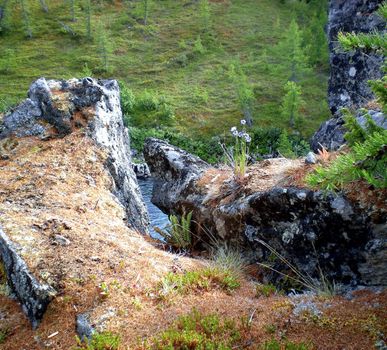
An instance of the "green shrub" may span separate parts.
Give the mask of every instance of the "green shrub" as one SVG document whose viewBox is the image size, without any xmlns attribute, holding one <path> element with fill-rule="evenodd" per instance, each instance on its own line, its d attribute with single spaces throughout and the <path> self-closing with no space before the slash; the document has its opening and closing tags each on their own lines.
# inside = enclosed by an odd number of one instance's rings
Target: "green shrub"
<svg viewBox="0 0 387 350">
<path fill-rule="evenodd" d="M 146 90 L 145 90 L 138 96 L 136 104 L 136 108 L 140 110 L 141 111 L 154 111 L 158 109 L 159 104 L 159 100 L 157 95 L 153 92 Z"/>
<path fill-rule="evenodd" d="M 176 248 L 181 249 L 186 249 L 192 247 L 192 234 L 190 230 L 192 215 L 192 211 L 187 214 L 182 215 L 181 220 L 175 215 L 169 215 L 170 224 L 163 230 L 155 226 L 156 233 L 157 232 L 166 240 L 168 244 Z"/>
<path fill-rule="evenodd" d="M 219 288 L 227 292 L 230 292 L 240 287 L 239 276 L 234 271 L 221 268 L 214 266 L 216 267 L 209 267 L 183 273 L 169 273 L 163 278 L 161 280 L 158 287 L 158 295 L 160 299 L 168 298 L 173 293 L 185 294 L 197 290 L 209 290 L 212 288 Z"/>
<path fill-rule="evenodd" d="M 194 309 L 190 314 L 180 317 L 173 326 L 159 335 L 147 341 L 143 345 L 142 349 L 155 350 L 165 350 L 169 349 L 182 350 L 192 349 L 213 350 L 232 350 L 240 341 L 241 335 L 234 321 L 229 319 L 222 320 L 219 315 L 215 314 L 204 315 Z"/>
<path fill-rule="evenodd" d="M 311 186 L 327 190 L 337 190 L 342 189 L 350 182 L 362 179 L 377 188 L 387 188 L 387 154 L 386 150 L 387 146 L 387 130 L 370 134 L 363 143 L 355 143 L 350 152 L 340 156 L 326 167 L 322 166 L 316 168 L 314 173 L 308 175 L 306 180 Z"/>
<path fill-rule="evenodd" d="M 118 350 L 121 341 L 119 336 L 109 332 L 103 332 L 101 333 L 94 333 L 90 341 L 87 341 L 83 343 L 78 339 L 78 346 L 72 350 Z"/>
<path fill-rule="evenodd" d="M 273 340 L 267 341 L 260 347 L 260 349 L 265 350 L 307 350 L 311 349 L 310 345 L 307 344 L 303 342 L 301 343 L 296 343 L 285 340 L 285 341 L 280 342 L 275 339 L 271 339 Z"/>
<path fill-rule="evenodd" d="M 258 297 L 263 296 L 268 297 L 277 293 L 277 290 L 275 286 L 271 284 L 257 284 L 256 287 L 256 296 Z"/>
</svg>

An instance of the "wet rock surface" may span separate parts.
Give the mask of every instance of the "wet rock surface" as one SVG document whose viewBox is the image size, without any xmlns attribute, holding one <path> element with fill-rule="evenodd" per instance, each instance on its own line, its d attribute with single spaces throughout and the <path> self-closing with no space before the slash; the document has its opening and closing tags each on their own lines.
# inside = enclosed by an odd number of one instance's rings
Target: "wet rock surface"
<svg viewBox="0 0 387 350">
<path fill-rule="evenodd" d="M 361 209 L 342 195 L 328 194 L 308 189 L 284 186 L 280 181 L 275 185 L 253 191 L 244 191 L 243 185 L 239 185 L 231 178 L 223 180 L 218 186 L 219 191 L 213 190 L 220 176 L 216 169 L 211 169 L 205 162 L 161 141 L 154 139 L 147 139 L 145 147 L 145 157 L 153 175 L 156 178 L 152 201 L 166 212 L 180 215 L 192 210 L 194 219 L 197 224 L 193 229 L 205 241 L 209 239 L 201 227 L 211 232 L 219 241 L 241 246 L 246 256 L 250 257 L 252 261 L 269 261 L 272 253 L 262 245 L 263 241 L 292 262 L 302 273 L 318 277 L 320 267 L 329 279 L 347 284 L 386 285 L 387 281 L 385 261 L 387 234 L 385 219 L 378 222 L 373 222 L 369 213 Z M 290 268 L 279 262 L 275 262 L 273 268 L 286 272 Z M 274 282 L 279 275 L 273 273 L 266 276 Z"/>
</svg>

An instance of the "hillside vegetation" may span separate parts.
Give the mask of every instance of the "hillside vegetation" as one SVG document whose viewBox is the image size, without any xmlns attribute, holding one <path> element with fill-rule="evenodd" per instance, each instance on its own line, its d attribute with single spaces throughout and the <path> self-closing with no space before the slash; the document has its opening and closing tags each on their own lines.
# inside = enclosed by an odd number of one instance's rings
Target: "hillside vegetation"
<svg viewBox="0 0 387 350">
<path fill-rule="evenodd" d="M 0 60 L 0 108 L 4 110 L 23 97 L 31 81 L 41 76 L 48 78 L 67 78 L 91 75 L 106 78 L 115 78 L 130 88 L 129 94 L 137 100 L 134 110 L 129 109 L 127 119 L 128 125 L 143 129 L 165 126 L 190 137 L 204 139 L 227 132 L 241 118 L 252 117 L 254 128 L 279 127 L 308 138 L 329 114 L 326 102 L 328 59 L 323 29 L 326 19 L 326 1 L 260 0 L 189 1 L 163 0 L 106 1 L 74 0 L 63 1 L 53 0 L 2 0 L 5 10 L 0 25 L 0 46 L 2 53 Z M 301 95 L 293 107 L 288 102 L 292 97 L 285 85 L 289 79 L 296 81 Z M 294 107 L 300 117 L 293 126 L 286 115 L 287 109 Z M 294 61 L 289 61 L 293 50 L 295 55 Z M 295 61 L 297 73 L 291 71 Z M 284 102 L 285 94 L 290 98 Z"/>
</svg>

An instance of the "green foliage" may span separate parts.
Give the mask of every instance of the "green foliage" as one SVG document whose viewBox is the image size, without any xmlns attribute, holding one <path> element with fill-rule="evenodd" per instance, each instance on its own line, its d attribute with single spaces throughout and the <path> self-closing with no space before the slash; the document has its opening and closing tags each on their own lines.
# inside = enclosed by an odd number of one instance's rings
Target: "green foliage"
<svg viewBox="0 0 387 350">
<path fill-rule="evenodd" d="M 180 220 L 176 215 L 170 215 L 169 218 L 170 224 L 163 230 L 159 228 L 155 227 L 155 231 L 159 233 L 167 242 L 170 245 L 178 249 L 189 249 L 192 245 L 192 234 L 190 230 L 191 224 L 192 215 L 192 211 L 187 214 L 183 214 Z"/>
<path fill-rule="evenodd" d="M 257 284 L 256 287 L 256 296 L 258 297 L 263 296 L 268 297 L 273 295 L 277 293 L 277 290 L 275 286 L 271 284 Z"/>
<path fill-rule="evenodd" d="M 199 18 L 201 25 L 201 29 L 202 33 L 207 34 L 210 32 L 211 28 L 211 10 L 210 5 L 208 0 L 199 0 Z"/>
<path fill-rule="evenodd" d="M 240 332 L 234 321 L 230 319 L 221 319 L 219 315 L 215 314 L 204 315 L 194 309 L 190 314 L 179 317 L 173 326 L 159 335 L 150 340 L 146 341 L 143 345 L 143 349 L 152 350 L 185 350 L 189 349 L 206 350 L 231 350 L 237 345 L 241 338 Z"/>
<path fill-rule="evenodd" d="M 9 24 L 10 17 L 9 12 L 10 14 L 10 0 L 3 0 L 0 7 L 2 8 L 2 15 L 0 19 L 0 35 L 1 35 L 7 32 L 10 28 L 10 22 Z"/>
<path fill-rule="evenodd" d="M 336 190 L 343 189 L 348 183 L 359 180 L 364 180 L 376 188 L 387 188 L 387 131 L 380 128 L 375 125 L 370 116 L 366 116 L 367 122 L 363 128 L 358 124 L 356 118 L 351 115 L 348 111 L 344 111 L 346 126 L 348 130 L 345 136 L 351 149 L 347 154 L 341 155 L 327 167 L 318 167 L 315 172 L 307 177 L 307 182 L 312 186 L 329 190 Z M 338 38 L 342 48 L 346 51 L 358 49 L 364 51 L 379 51 L 384 55 L 387 51 L 387 45 L 386 34 L 375 31 L 371 33 L 339 33 Z M 387 95 L 385 87 L 387 79 L 386 75 L 380 80 L 370 82 L 371 87 L 375 93 L 385 112 L 387 104 Z M 379 9 L 379 13 L 386 18 L 387 9 L 387 2 L 384 2 Z"/>
<path fill-rule="evenodd" d="M 103 332 L 101 333 L 94 333 L 90 341 L 83 343 L 78 339 L 78 346 L 72 349 L 75 350 L 118 350 L 120 345 L 121 341 L 119 336 L 109 332 Z"/>
<path fill-rule="evenodd" d="M 286 158 L 295 158 L 295 153 L 293 152 L 292 145 L 289 139 L 286 131 L 283 131 L 279 137 L 278 146 L 277 150 L 279 154 Z"/>
<path fill-rule="evenodd" d="M 4 343 L 8 336 L 8 331 L 6 330 L 0 329 L 0 345 Z"/>
<path fill-rule="evenodd" d="M 233 82 L 228 78 L 227 69 L 235 59 L 236 55 L 240 56 L 241 65 L 255 96 L 251 104 L 251 113 L 261 127 L 275 126 L 286 129 L 287 125 L 280 116 L 279 107 L 282 96 L 282 86 L 286 82 L 289 72 L 275 72 L 260 64 L 260 55 L 266 51 L 267 66 L 272 67 L 281 63 L 273 48 L 283 35 L 283 28 L 289 24 L 293 12 L 290 0 L 284 7 L 271 0 L 262 0 L 256 12 L 256 3 L 239 0 L 228 2 L 208 2 L 210 13 L 210 35 L 203 34 L 198 1 L 189 1 L 184 5 L 175 1 L 152 2 L 148 26 L 142 25 L 144 11 L 143 0 L 123 2 L 121 8 L 109 1 L 92 1 L 88 12 L 88 0 L 75 0 L 75 13 L 76 21 L 72 21 L 71 1 L 45 0 L 49 7 L 49 12 L 44 14 L 39 1 L 27 0 L 34 37 L 32 41 L 25 39 L 20 3 L 15 6 L 8 0 L 5 22 L 1 22 L 0 27 L 7 22 L 7 29 L 0 34 L 1 53 L 7 48 L 15 51 L 14 66 L 7 74 L 0 74 L 0 99 L 21 100 L 33 80 L 41 76 L 63 79 L 82 76 L 85 63 L 93 70 L 93 77 L 98 78 L 118 77 L 127 83 L 136 95 L 145 90 L 157 92 L 157 96 L 168 96 L 168 106 L 173 107 L 179 133 L 188 138 L 212 143 L 211 138 L 224 132 L 224 125 L 231 125 L 240 119 L 242 109 Z M 302 82 L 303 98 L 309 102 L 305 107 L 304 136 L 309 137 L 330 112 L 325 102 L 326 88 L 325 72 L 318 68 Z M 109 38 L 114 44 L 114 53 L 109 56 L 109 72 L 102 69 L 96 34 L 98 25 L 101 20 L 105 23 Z M 148 112 L 136 111 L 130 126 L 153 128 L 161 127 L 157 111 Z M 201 55 L 194 54 L 194 43 L 199 34 L 206 53 Z M 60 22 L 71 28 L 76 35 L 64 35 Z M 205 92 L 203 100 L 195 91 L 198 85 Z M 164 117 L 171 113 L 168 109 L 160 113 Z M 303 28 L 308 24 L 298 21 Z M 184 41 L 186 48 L 179 46 Z"/>
<path fill-rule="evenodd" d="M 308 56 L 306 55 L 302 40 L 303 33 L 295 19 L 294 18 L 291 22 L 289 27 L 285 34 L 284 38 L 278 43 L 276 50 L 277 50 L 279 65 L 277 65 L 277 69 L 284 72 L 287 76 L 287 80 L 294 81 L 300 81 L 305 77 L 306 73 L 310 72 L 309 62 Z"/>
<path fill-rule="evenodd" d="M 215 241 L 215 249 L 212 258 L 214 265 L 222 270 L 228 271 L 232 271 L 236 276 L 241 275 L 245 269 L 246 265 L 246 261 L 239 250 L 238 251 L 235 247 L 231 247 Z"/>
<path fill-rule="evenodd" d="M 342 112 L 344 116 L 345 124 L 347 131 L 344 136 L 349 146 L 353 146 L 357 143 L 361 143 L 367 140 L 370 135 L 376 132 L 382 132 L 384 129 L 376 125 L 372 118 L 369 114 L 365 114 L 366 123 L 362 127 L 358 122 L 355 116 L 352 115 L 348 109 L 343 109 Z"/>
<path fill-rule="evenodd" d="M 111 56 L 113 49 L 112 42 L 109 38 L 108 32 L 103 23 L 104 22 L 99 22 L 96 32 L 96 36 L 97 50 L 99 57 L 100 65 L 100 69 L 104 72 L 110 72 L 112 71 L 110 63 Z"/>
<path fill-rule="evenodd" d="M 285 85 L 284 89 L 286 93 L 283 99 L 281 106 L 281 114 L 284 119 L 289 120 L 289 124 L 291 128 L 295 128 L 296 124 L 300 124 L 301 115 L 300 113 L 300 109 L 304 103 L 301 97 L 301 87 L 296 84 L 296 83 L 292 81 L 288 81 Z"/>
<path fill-rule="evenodd" d="M 86 1 L 84 10 L 85 12 L 85 19 L 86 31 L 86 35 L 89 40 L 92 40 L 92 7 L 91 0 L 84 0 Z"/>
<path fill-rule="evenodd" d="M 203 55 L 206 51 L 202 43 L 202 41 L 200 35 L 199 35 L 195 41 L 194 44 L 193 51 L 194 53 L 199 55 Z"/>
<path fill-rule="evenodd" d="M 344 188 L 346 184 L 358 180 L 365 180 L 370 184 L 377 188 L 387 188 L 387 154 L 386 150 L 387 146 L 387 130 L 386 130 L 368 135 L 364 142 L 356 142 L 349 153 L 340 156 L 326 167 L 321 166 L 316 168 L 315 172 L 307 176 L 306 180 L 311 186 L 328 190 L 338 190 Z"/>
<path fill-rule="evenodd" d="M 340 32 L 338 35 L 338 39 L 342 47 L 345 51 L 349 51 L 357 49 L 361 49 L 367 51 L 378 51 L 387 52 L 387 34 L 375 32 L 369 33 L 345 33 Z"/>
<path fill-rule="evenodd" d="M 19 0 L 20 2 L 21 9 L 22 13 L 23 23 L 25 34 L 27 38 L 32 38 L 33 36 L 30 18 L 30 14 L 28 6 L 28 0 Z"/>
<path fill-rule="evenodd" d="M 192 291 L 203 290 L 207 291 L 215 288 L 219 288 L 227 292 L 230 292 L 240 287 L 239 275 L 232 270 L 213 266 L 183 273 L 168 273 L 160 282 L 158 288 L 158 294 L 161 299 L 168 299 L 170 295 L 174 293 L 185 294 Z"/>
<path fill-rule="evenodd" d="M 143 0 L 144 12 L 144 17 L 143 21 L 144 25 L 147 25 L 148 21 L 149 11 L 150 1 L 152 0 Z"/>
<path fill-rule="evenodd" d="M 309 61 L 312 66 L 318 65 L 327 67 L 329 62 L 328 55 L 328 42 L 326 34 L 324 30 L 325 24 L 327 21 L 327 15 L 326 4 L 322 6 L 324 7 L 317 10 L 316 11 L 311 18 L 304 32 L 304 41 L 309 57 Z M 320 1 L 320 3 L 324 4 L 324 1 Z"/>
<path fill-rule="evenodd" d="M 260 348 L 260 349 L 265 350 L 307 350 L 311 349 L 311 346 L 306 343 L 302 342 L 300 343 L 296 343 L 289 341 L 286 340 L 281 342 L 275 339 L 271 339 L 273 340 L 267 341 Z"/>
<path fill-rule="evenodd" d="M 15 56 L 15 51 L 12 49 L 5 49 L 0 57 L 0 72 L 6 74 L 10 72 L 16 67 Z"/>
<path fill-rule="evenodd" d="M 252 105 L 255 98 L 254 93 L 252 87 L 247 78 L 243 70 L 239 61 L 237 61 L 229 65 L 229 76 L 236 90 L 238 99 L 239 105 L 244 115 L 245 120 L 247 121 L 248 125 L 252 126 Z"/>
<path fill-rule="evenodd" d="M 386 90 L 387 82 L 387 77 L 385 74 L 381 79 L 372 81 L 368 81 L 373 91 L 377 98 L 377 101 L 382 105 L 382 109 L 385 114 L 387 114 L 387 88 Z"/>
<path fill-rule="evenodd" d="M 208 162 L 214 164 L 218 162 L 223 155 L 223 151 L 219 144 L 219 139 L 215 137 L 208 140 L 205 137 L 201 138 L 197 136 L 194 138 L 184 135 L 174 128 L 150 128 L 152 129 L 130 127 L 129 130 L 131 138 L 131 147 L 139 151 L 143 150 L 145 138 L 152 137 L 165 140 L 174 145 L 185 150 L 190 153 L 195 155 Z"/>
</svg>

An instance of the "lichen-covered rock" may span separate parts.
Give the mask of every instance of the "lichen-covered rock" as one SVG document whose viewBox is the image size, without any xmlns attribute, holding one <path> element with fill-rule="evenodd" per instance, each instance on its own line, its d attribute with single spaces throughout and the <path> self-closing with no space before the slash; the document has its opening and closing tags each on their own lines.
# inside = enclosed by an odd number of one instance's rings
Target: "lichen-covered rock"
<svg viewBox="0 0 387 350">
<path fill-rule="evenodd" d="M 7 281 L 13 292 L 17 297 L 21 303 L 24 311 L 30 320 L 34 328 L 37 327 L 50 302 L 55 295 L 55 291 L 50 286 L 40 283 L 30 272 L 26 264 L 17 252 L 17 248 L 0 228 L 0 262 L 4 267 L 7 277 Z"/>
<path fill-rule="evenodd" d="M 28 98 L 12 111 L 4 116 L 0 130 L 0 140 L 13 136 L 20 137 L 34 136 L 43 139 L 62 137 L 76 130 L 84 129 L 87 133 L 108 155 L 106 165 L 114 181 L 114 187 L 112 191 L 126 208 L 128 224 L 141 232 L 147 232 L 149 222 L 147 212 L 131 165 L 130 144 L 128 133 L 124 126 L 120 104 L 120 95 L 118 83 L 114 80 L 96 80 L 89 78 L 64 81 L 48 80 L 40 78 L 31 85 L 28 94 Z"/>
<path fill-rule="evenodd" d="M 337 36 L 340 31 L 347 32 L 370 32 L 374 30 L 384 30 L 385 24 L 383 18 L 375 13 L 383 0 L 354 0 L 350 1 L 342 0 L 333 0 L 329 2 L 329 16 L 327 29 L 328 35 L 330 54 L 330 66 L 331 70 L 329 82 L 328 95 L 329 106 L 333 114 L 342 108 L 350 106 L 356 108 L 363 106 L 365 102 L 371 100 L 373 96 L 367 82 L 372 79 L 376 79 L 381 77 L 381 66 L 383 62 L 383 57 L 375 55 L 369 53 L 365 54 L 358 51 L 350 53 L 344 53 L 338 49 L 338 45 Z"/>
<path fill-rule="evenodd" d="M 368 1 L 358 0 L 350 1 L 336 0 L 329 2 L 329 18 L 327 27 L 330 55 L 330 77 L 328 87 L 328 101 L 333 117 L 322 124 L 311 140 L 311 148 L 316 152 L 322 146 L 329 150 L 336 150 L 345 143 L 344 136 L 345 132 L 344 123 L 340 111 L 344 107 L 355 109 L 361 108 L 374 97 L 368 83 L 369 80 L 377 79 L 382 76 L 381 68 L 383 61 L 383 57 L 370 53 L 365 54 L 359 51 L 345 53 L 340 49 L 337 38 L 338 32 L 370 32 L 374 30 L 385 30 L 385 22 L 376 12 L 383 0 L 372 0 Z M 378 125 L 385 123 L 379 119 L 384 117 L 377 111 L 370 111 L 371 115 Z M 378 114 L 377 118 L 373 114 Z"/>
<path fill-rule="evenodd" d="M 145 179 L 150 177 L 151 176 L 150 171 L 148 165 L 144 162 L 142 163 L 132 163 L 132 167 L 134 172 L 135 173 L 137 178 L 141 179 Z"/>
<path fill-rule="evenodd" d="M 311 142 L 311 148 L 316 152 L 323 147 L 330 151 L 334 151 L 340 148 L 345 142 L 344 136 L 346 132 L 345 124 L 343 119 L 341 115 L 337 113 L 336 117 L 330 119 L 322 124 L 318 130 L 313 136 Z M 367 124 L 367 120 L 366 115 L 368 114 L 377 126 L 387 129 L 387 119 L 383 113 L 379 111 L 370 110 L 365 113 L 361 110 L 357 112 L 356 119 L 358 123 L 362 128 L 366 128 Z"/>
<path fill-rule="evenodd" d="M 373 221 L 371 215 L 342 195 L 327 194 L 309 189 L 290 187 L 283 184 L 283 178 L 274 173 L 269 176 L 279 180 L 269 185 L 264 185 L 254 191 L 246 185 L 239 185 L 230 177 L 221 178 L 222 174 L 201 160 L 162 141 L 154 139 L 147 139 L 144 154 L 155 180 L 152 202 L 168 213 L 182 214 L 192 210 L 195 223 L 193 231 L 205 241 L 211 240 L 205 232 L 211 232 L 211 238 L 241 246 L 246 254 L 254 261 L 270 261 L 271 252 L 262 245 L 261 241 L 268 244 L 296 266 L 302 273 L 318 277 L 320 267 L 329 279 L 348 284 L 387 285 L 385 250 L 387 239 L 386 222 L 385 218 L 377 223 Z M 264 160 L 261 167 L 256 168 L 256 175 L 250 174 L 251 178 L 245 181 L 255 181 L 254 176 L 263 184 L 268 183 L 268 174 L 261 171 L 270 163 L 292 162 L 286 159 L 278 160 Z M 285 271 L 289 268 L 279 262 L 273 267 Z M 277 278 L 273 273 L 270 278 Z"/>
</svg>

